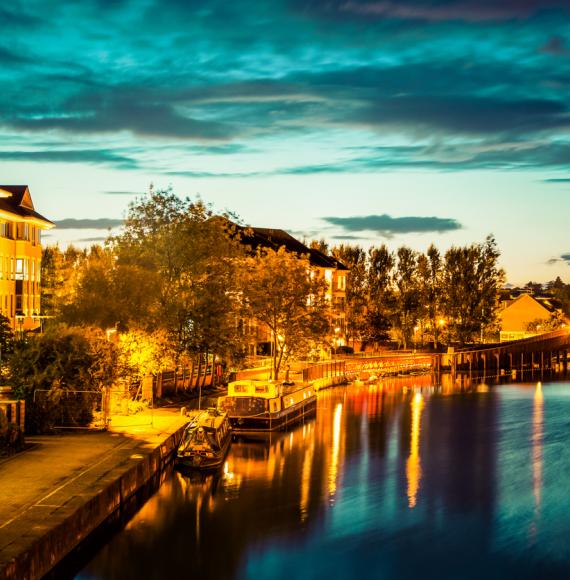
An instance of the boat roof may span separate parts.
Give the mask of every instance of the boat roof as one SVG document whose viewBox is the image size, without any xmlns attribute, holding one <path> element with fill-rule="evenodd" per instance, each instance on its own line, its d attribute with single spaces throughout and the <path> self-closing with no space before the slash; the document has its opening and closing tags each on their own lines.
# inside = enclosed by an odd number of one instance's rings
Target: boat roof
<svg viewBox="0 0 570 580">
<path fill-rule="evenodd" d="M 216 411 L 214 412 L 207 410 L 200 410 L 202 411 L 197 411 L 193 414 L 189 416 L 189 421 L 188 426 L 201 427 L 208 430 L 212 429 L 215 430 L 220 428 L 226 417 L 226 413 Z"/>
<path fill-rule="evenodd" d="M 232 397 L 244 397 L 275 398 L 283 394 L 289 394 L 306 388 L 310 386 L 308 383 L 297 383 L 277 382 L 270 380 L 264 380 L 245 379 L 228 383 L 228 396 Z"/>
</svg>

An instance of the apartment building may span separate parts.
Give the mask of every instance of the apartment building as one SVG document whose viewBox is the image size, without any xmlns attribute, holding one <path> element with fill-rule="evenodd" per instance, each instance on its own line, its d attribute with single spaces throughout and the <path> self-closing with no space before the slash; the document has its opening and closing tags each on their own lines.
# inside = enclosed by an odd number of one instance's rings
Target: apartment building
<svg viewBox="0 0 570 580">
<path fill-rule="evenodd" d="M 35 210 L 28 186 L 24 185 L 0 185 L 0 313 L 8 318 L 13 328 L 18 331 L 31 330 L 40 326 L 40 294 L 41 272 L 41 231 L 51 229 L 55 225 Z"/>
</svg>

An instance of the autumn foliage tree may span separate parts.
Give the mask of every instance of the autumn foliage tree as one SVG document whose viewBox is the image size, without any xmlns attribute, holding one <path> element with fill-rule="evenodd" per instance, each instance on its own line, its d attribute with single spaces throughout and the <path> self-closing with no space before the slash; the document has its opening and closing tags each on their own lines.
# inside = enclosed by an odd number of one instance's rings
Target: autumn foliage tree
<svg viewBox="0 0 570 580">
<path fill-rule="evenodd" d="M 241 275 L 241 295 L 243 315 L 254 319 L 264 324 L 270 329 L 272 337 L 272 377 L 277 380 L 283 364 L 306 355 L 315 346 L 326 343 L 329 328 L 328 313 L 329 305 L 325 297 L 325 283 L 311 267 L 306 257 L 296 255 L 280 247 L 278 251 L 267 249 L 244 259 Z"/>
</svg>

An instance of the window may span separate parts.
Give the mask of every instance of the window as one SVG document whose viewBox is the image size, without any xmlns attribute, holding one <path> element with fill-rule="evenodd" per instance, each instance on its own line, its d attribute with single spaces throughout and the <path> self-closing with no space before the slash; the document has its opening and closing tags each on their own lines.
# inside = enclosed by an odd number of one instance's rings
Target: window
<svg viewBox="0 0 570 580">
<path fill-rule="evenodd" d="M 337 274 L 337 289 L 342 291 L 346 289 L 346 277 L 343 275 Z"/>
<path fill-rule="evenodd" d="M 24 260 L 21 258 L 17 258 L 16 261 L 15 279 L 18 280 L 24 280 Z"/>
<path fill-rule="evenodd" d="M 12 224 L 8 222 L 5 222 L 0 224 L 0 236 L 7 238 L 11 238 L 12 236 Z"/>
</svg>

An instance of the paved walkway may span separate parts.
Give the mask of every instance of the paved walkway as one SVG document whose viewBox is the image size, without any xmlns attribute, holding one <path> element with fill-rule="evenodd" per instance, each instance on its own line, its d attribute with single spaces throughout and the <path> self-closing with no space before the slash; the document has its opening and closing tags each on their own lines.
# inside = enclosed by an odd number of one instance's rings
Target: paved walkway
<svg viewBox="0 0 570 580">
<path fill-rule="evenodd" d="M 132 463 L 157 447 L 170 435 L 184 425 L 187 420 L 181 416 L 177 407 L 144 412 L 133 416 L 114 416 L 108 432 L 64 432 L 56 435 L 25 438 L 30 449 L 0 462 L 0 578 L 3 564 L 9 560 L 47 530 L 67 510 L 76 509 L 78 503 L 92 495 L 120 472 L 129 468 Z"/>
</svg>

